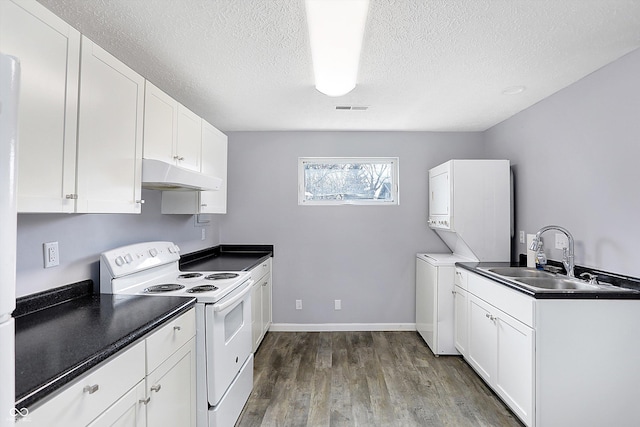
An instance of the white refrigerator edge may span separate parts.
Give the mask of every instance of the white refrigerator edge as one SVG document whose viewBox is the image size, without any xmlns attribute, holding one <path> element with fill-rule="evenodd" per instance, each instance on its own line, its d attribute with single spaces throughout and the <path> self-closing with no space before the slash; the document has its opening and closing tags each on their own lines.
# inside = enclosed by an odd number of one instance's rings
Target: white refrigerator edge
<svg viewBox="0 0 640 427">
<path fill-rule="evenodd" d="M 0 234 L 1 238 L 0 251 L 0 427 L 14 426 L 15 407 L 15 324 L 12 315 L 16 305 L 16 266 L 17 202 L 16 198 L 17 138 L 18 95 L 20 67 L 17 59 L 0 53 Z"/>
</svg>

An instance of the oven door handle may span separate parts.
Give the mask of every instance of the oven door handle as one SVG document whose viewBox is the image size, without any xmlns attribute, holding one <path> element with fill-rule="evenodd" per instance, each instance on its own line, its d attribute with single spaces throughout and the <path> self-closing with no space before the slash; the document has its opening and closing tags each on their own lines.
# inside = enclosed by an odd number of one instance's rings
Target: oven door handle
<svg viewBox="0 0 640 427">
<path fill-rule="evenodd" d="M 240 300 L 243 299 L 246 294 L 251 291 L 254 280 L 249 280 L 245 290 L 242 291 L 231 299 L 221 304 L 213 304 L 213 308 L 215 312 L 219 312 L 224 310 L 228 308 L 233 305 Z"/>
</svg>

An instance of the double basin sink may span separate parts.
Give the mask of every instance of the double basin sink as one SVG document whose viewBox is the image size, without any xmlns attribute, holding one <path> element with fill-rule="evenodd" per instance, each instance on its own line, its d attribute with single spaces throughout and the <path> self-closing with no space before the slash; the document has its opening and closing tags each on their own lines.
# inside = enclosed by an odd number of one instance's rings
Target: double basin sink
<svg viewBox="0 0 640 427">
<path fill-rule="evenodd" d="M 508 280 L 514 281 L 529 288 L 540 291 L 571 292 L 625 292 L 623 291 L 635 292 L 633 290 L 607 284 L 594 284 L 575 278 L 556 274 L 542 270 L 539 270 L 526 267 L 495 267 L 483 269 L 483 270 Z"/>
</svg>

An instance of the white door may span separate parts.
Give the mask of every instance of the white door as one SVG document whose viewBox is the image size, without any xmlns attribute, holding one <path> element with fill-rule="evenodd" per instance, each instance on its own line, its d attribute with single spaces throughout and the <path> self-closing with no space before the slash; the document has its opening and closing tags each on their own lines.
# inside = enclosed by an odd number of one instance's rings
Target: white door
<svg viewBox="0 0 640 427">
<path fill-rule="evenodd" d="M 178 166 L 195 171 L 200 171 L 202 130 L 202 119 L 194 113 L 180 104 L 178 106 L 178 120 L 176 157 Z"/>
<path fill-rule="evenodd" d="M 21 83 L 19 109 L 19 124 L 20 146 L 18 172 L 18 212 L 60 212 L 69 213 L 74 211 L 76 143 L 78 90 L 80 49 L 80 33 L 40 4 L 33 2 L 16 2 L 1 0 L 0 5 L 0 52 L 19 58 L 21 67 Z"/>
<path fill-rule="evenodd" d="M 177 134 L 178 102 L 159 89 L 148 81 L 145 82 L 144 132 L 143 158 L 148 159 L 153 159 L 172 164 L 176 163 L 175 155 Z"/>
<path fill-rule="evenodd" d="M 221 178 L 222 182 L 219 190 L 215 191 L 206 191 L 200 192 L 200 213 L 217 213 L 222 214 L 226 213 L 227 189 L 227 136 L 208 123 L 202 120 L 202 159 L 201 170 L 204 174 Z"/>
<path fill-rule="evenodd" d="M 206 338 L 207 393 L 210 405 L 214 406 L 218 403 L 236 375 L 252 351 L 252 342 L 251 295 L 253 282 L 249 281 L 237 288 L 230 294 L 215 304 L 209 304 L 205 305 Z"/>
<path fill-rule="evenodd" d="M 171 426 L 194 427 L 196 423 L 196 392 L 196 374 L 195 339 L 192 339 L 172 355 L 155 370 L 147 376 L 147 396 L 149 400 L 147 406 L 147 426 Z"/>
<path fill-rule="evenodd" d="M 468 312 L 469 316 L 468 323 L 469 327 L 468 336 L 468 362 L 476 371 L 488 384 L 492 384 L 493 380 L 493 376 L 496 370 L 497 335 L 494 308 L 483 301 L 477 298 L 472 294 L 468 294 Z"/>
<path fill-rule="evenodd" d="M 449 178 L 449 171 L 447 170 L 429 176 L 429 190 L 430 194 L 429 203 L 429 215 L 448 215 L 450 211 L 451 192 Z"/>
<path fill-rule="evenodd" d="M 141 177 L 142 155 L 144 78 L 89 40 L 82 36 L 81 65 L 77 167 L 77 186 L 78 192 L 77 213 L 141 213 Z"/>
<path fill-rule="evenodd" d="M 455 338 L 455 346 L 462 355 L 467 356 L 468 330 L 468 295 L 466 291 L 457 285 L 455 288 L 455 330 L 454 334 Z"/>
<path fill-rule="evenodd" d="M 497 368 L 495 376 L 495 390 L 505 401 L 510 408 L 528 425 L 532 425 L 533 403 L 533 391 L 534 365 L 533 361 L 534 349 L 534 330 L 504 313 L 499 313 L 496 324 L 497 328 Z"/>
</svg>

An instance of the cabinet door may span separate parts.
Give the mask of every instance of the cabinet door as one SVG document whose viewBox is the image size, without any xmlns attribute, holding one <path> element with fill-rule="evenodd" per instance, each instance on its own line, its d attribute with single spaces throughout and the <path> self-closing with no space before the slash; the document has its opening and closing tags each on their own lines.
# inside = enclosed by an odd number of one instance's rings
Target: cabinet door
<svg viewBox="0 0 640 427">
<path fill-rule="evenodd" d="M 35 1 L 16 3 L 4 0 L 0 2 L 0 52 L 19 58 L 21 68 L 19 110 L 19 140 L 17 206 L 19 212 L 73 212 L 75 208 L 75 184 L 77 109 L 80 48 L 80 33 Z"/>
<path fill-rule="evenodd" d="M 468 337 L 467 360 L 476 371 L 488 384 L 492 384 L 494 374 L 496 370 L 497 352 L 497 334 L 495 310 L 494 308 L 472 294 L 468 294 L 468 326 L 469 324 Z"/>
<path fill-rule="evenodd" d="M 149 400 L 147 404 L 147 426 L 195 426 L 196 416 L 196 374 L 195 337 L 186 344 L 173 354 L 154 371 L 147 376 L 147 396 Z"/>
<path fill-rule="evenodd" d="M 142 153 L 144 78 L 139 75 L 95 44 L 83 36 L 82 41 L 79 115 L 77 181 L 78 194 L 77 213 L 141 213 L 141 175 Z"/>
<path fill-rule="evenodd" d="M 504 313 L 498 313 L 496 324 L 497 328 L 497 369 L 495 375 L 495 390 L 504 400 L 511 409 L 528 425 L 532 425 L 533 401 L 533 377 L 534 367 L 533 363 L 534 345 L 534 334 L 532 329 L 509 316 Z"/>
<path fill-rule="evenodd" d="M 268 274 L 263 280 L 261 284 L 262 296 L 262 321 L 261 340 L 268 330 L 270 326 L 272 317 L 272 287 L 271 274 Z"/>
<path fill-rule="evenodd" d="M 200 117 L 179 103 L 178 109 L 177 147 L 176 152 L 177 166 L 196 171 L 200 171 L 202 130 L 202 121 Z"/>
<path fill-rule="evenodd" d="M 144 136 L 143 157 L 147 159 L 153 159 L 163 161 L 172 164 L 176 162 L 175 156 L 177 133 L 178 107 L 178 102 L 146 80 L 145 87 L 144 130 Z"/>
<path fill-rule="evenodd" d="M 206 191 L 200 192 L 200 213 L 213 213 L 226 214 L 227 196 L 227 136 L 211 125 L 203 120 L 202 123 L 202 161 L 201 172 L 208 175 L 217 177 L 222 179 L 222 183 L 220 189 L 216 191 Z"/>
<path fill-rule="evenodd" d="M 429 176 L 429 190 L 430 194 L 429 203 L 429 215 L 447 215 L 450 213 L 451 195 L 451 189 L 449 179 L 449 171 L 448 169 Z"/>
<path fill-rule="evenodd" d="M 468 330 L 468 295 L 466 291 L 459 286 L 455 286 L 455 292 L 454 297 L 455 305 L 454 309 L 455 315 L 455 320 L 454 324 L 455 332 L 454 334 L 455 346 L 463 356 L 467 356 Z"/>
<path fill-rule="evenodd" d="M 252 350 L 254 353 L 257 349 L 261 341 L 262 323 L 262 287 L 260 282 L 256 282 L 253 286 L 252 291 L 252 344 Z"/>
<path fill-rule="evenodd" d="M 137 386 L 132 389 L 102 414 L 98 418 L 88 425 L 88 427 L 146 427 L 146 411 L 144 403 L 145 401 L 145 382 L 143 379 Z"/>
</svg>

